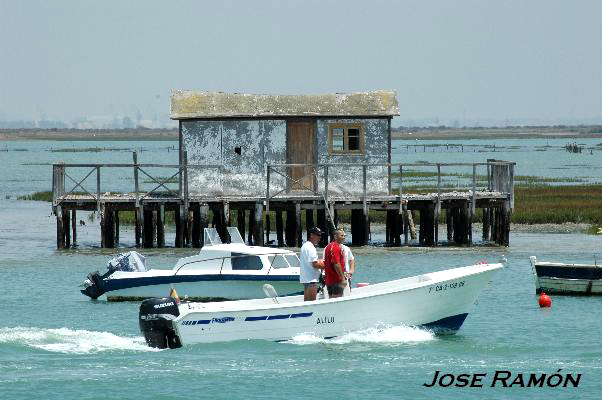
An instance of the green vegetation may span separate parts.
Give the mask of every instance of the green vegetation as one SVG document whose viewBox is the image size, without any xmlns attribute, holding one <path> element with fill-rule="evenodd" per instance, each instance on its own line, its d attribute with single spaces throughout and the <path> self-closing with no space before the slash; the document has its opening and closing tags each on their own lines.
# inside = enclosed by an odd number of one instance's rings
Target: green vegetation
<svg viewBox="0 0 602 400">
<path fill-rule="evenodd" d="M 52 192 L 50 191 L 39 191 L 41 192 L 37 192 L 27 195 L 18 196 L 16 200 L 28 200 L 41 201 L 52 202 Z"/>
<path fill-rule="evenodd" d="M 539 223 L 563 223 L 568 222 L 579 223 L 602 224 L 602 185 L 575 185 L 571 186 L 549 186 L 515 187 L 515 209 L 512 216 L 512 223 L 534 224 Z"/>
</svg>

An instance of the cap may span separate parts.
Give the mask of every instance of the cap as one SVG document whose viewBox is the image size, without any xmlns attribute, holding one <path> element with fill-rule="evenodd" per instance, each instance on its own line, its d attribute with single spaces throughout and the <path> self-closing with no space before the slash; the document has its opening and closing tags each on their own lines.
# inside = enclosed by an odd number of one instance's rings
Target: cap
<svg viewBox="0 0 602 400">
<path fill-rule="evenodd" d="M 309 229 L 309 233 L 311 234 L 315 234 L 319 236 L 323 235 L 323 232 L 317 227 L 313 227 Z"/>
</svg>

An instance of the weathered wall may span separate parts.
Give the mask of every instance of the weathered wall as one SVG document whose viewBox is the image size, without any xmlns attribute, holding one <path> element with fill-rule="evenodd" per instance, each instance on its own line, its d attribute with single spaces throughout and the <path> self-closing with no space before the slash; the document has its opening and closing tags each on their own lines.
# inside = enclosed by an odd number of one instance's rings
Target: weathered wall
<svg viewBox="0 0 602 400">
<path fill-rule="evenodd" d="M 189 168 L 189 195 L 242 196 L 265 197 L 266 189 L 265 164 L 287 164 L 286 133 L 286 120 L 246 120 L 182 120 L 182 140 L 183 150 L 187 151 L 189 164 L 202 164 L 223 165 L 222 170 L 205 168 L 199 169 Z M 361 195 L 363 191 L 363 170 L 361 164 L 387 163 L 388 159 L 388 118 L 376 118 L 372 119 L 316 119 L 316 163 L 336 163 L 357 164 L 357 166 L 329 167 L 329 196 Z M 328 125 L 333 123 L 363 123 L 365 135 L 364 155 L 328 155 Z M 367 192 L 371 195 L 388 194 L 388 167 L 368 167 L 367 172 Z M 284 188 L 285 179 L 277 174 L 272 172 L 270 182 L 270 192 L 273 194 Z M 320 189 L 324 189 L 323 169 L 319 172 L 318 181 Z M 240 146 L 240 155 L 235 151 Z M 278 171 L 285 173 L 284 168 Z"/>
<path fill-rule="evenodd" d="M 317 121 L 317 159 L 319 163 L 335 163 L 358 164 L 357 167 L 329 167 L 329 195 L 342 195 L 349 193 L 360 196 L 363 192 L 363 168 L 360 164 L 388 163 L 388 118 L 379 119 L 325 119 Z M 335 123 L 363 123 L 365 133 L 364 154 L 338 154 L 330 155 L 328 149 L 328 126 Z M 367 193 L 371 195 L 388 194 L 388 167 L 375 167 L 367 168 Z M 323 191 L 323 177 L 319 176 L 319 186 Z"/>
<path fill-rule="evenodd" d="M 188 153 L 188 164 L 223 164 L 223 170 L 211 169 L 190 169 L 189 176 L 189 195 L 214 195 L 261 196 L 265 195 L 265 163 L 286 163 L 286 122 L 282 120 L 249 120 L 205 121 L 188 120 L 182 122 L 182 143 L 184 148 Z M 240 147 L 240 155 L 236 151 L 236 147 Z"/>
</svg>

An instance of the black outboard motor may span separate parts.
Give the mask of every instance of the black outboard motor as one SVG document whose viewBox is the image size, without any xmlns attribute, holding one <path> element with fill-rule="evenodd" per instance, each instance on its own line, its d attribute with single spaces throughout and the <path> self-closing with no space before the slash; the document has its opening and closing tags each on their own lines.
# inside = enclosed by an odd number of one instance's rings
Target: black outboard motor
<svg viewBox="0 0 602 400">
<path fill-rule="evenodd" d="M 172 349 L 181 347 L 182 345 L 173 328 L 172 321 L 179 316 L 179 311 L 177 301 L 172 297 L 164 297 L 162 298 L 154 298 L 145 300 L 141 303 L 139 311 L 139 323 L 140 331 L 144 336 L 147 344 L 152 347 L 163 349 L 168 347 Z"/>
<path fill-rule="evenodd" d="M 104 281 L 103 279 L 110 275 L 114 271 L 109 271 L 103 275 L 96 271 L 87 275 L 87 279 L 84 283 L 85 288 L 80 291 L 86 295 L 95 300 L 99 297 L 105 293 Z"/>
</svg>

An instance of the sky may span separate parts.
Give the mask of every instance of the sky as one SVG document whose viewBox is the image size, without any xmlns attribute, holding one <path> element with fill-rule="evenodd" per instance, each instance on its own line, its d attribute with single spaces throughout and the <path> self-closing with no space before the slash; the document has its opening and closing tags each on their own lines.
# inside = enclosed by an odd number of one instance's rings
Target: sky
<svg viewBox="0 0 602 400">
<path fill-rule="evenodd" d="M 557 124 L 602 123 L 602 0 L 490 1 L 486 0 L 358 1 L 303 0 L 299 1 L 198 1 L 56 0 L 52 1 L 0 0 L 0 120 L 73 120 L 95 116 L 134 115 L 169 120 L 169 94 L 176 89 L 273 94 L 311 94 L 396 89 L 401 113 L 392 125 L 433 124 L 458 125 Z"/>
</svg>

